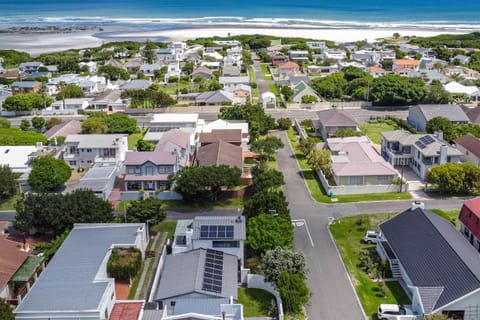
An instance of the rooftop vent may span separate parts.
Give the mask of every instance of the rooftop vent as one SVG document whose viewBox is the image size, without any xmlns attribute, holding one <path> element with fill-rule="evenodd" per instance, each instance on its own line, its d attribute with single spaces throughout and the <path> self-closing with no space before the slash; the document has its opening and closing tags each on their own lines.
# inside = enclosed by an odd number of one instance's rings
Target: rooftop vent
<svg viewBox="0 0 480 320">
<path fill-rule="evenodd" d="M 412 211 L 418 208 L 423 209 L 425 209 L 424 203 L 419 201 L 414 201 L 411 206 L 411 209 Z"/>
</svg>

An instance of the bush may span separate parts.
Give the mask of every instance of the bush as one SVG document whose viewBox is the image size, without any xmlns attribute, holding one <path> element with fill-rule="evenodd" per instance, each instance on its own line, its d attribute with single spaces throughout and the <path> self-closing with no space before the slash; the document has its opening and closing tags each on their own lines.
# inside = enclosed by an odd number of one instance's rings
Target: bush
<svg viewBox="0 0 480 320">
<path fill-rule="evenodd" d="M 114 248 L 110 257 L 107 264 L 107 272 L 109 276 L 118 279 L 128 279 L 132 278 L 136 276 L 140 270 L 142 265 L 142 255 L 140 250 L 135 248 Z"/>
<path fill-rule="evenodd" d="M 292 127 L 292 121 L 288 118 L 279 118 L 277 121 L 278 128 L 282 130 L 287 130 Z"/>
</svg>

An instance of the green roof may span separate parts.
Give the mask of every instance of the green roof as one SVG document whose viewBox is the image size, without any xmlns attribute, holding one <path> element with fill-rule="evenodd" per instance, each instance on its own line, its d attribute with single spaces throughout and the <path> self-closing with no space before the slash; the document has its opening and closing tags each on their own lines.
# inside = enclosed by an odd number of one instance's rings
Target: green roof
<svg viewBox="0 0 480 320">
<path fill-rule="evenodd" d="M 11 279 L 11 281 L 18 282 L 27 282 L 36 270 L 43 260 L 43 257 L 33 256 L 28 256 L 27 258 L 21 266 L 16 272 Z"/>
</svg>

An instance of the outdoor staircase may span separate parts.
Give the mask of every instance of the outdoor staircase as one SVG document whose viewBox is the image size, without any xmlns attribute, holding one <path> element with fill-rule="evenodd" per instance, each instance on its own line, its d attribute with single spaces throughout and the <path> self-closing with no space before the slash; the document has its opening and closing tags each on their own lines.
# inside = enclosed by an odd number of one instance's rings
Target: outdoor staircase
<svg viewBox="0 0 480 320">
<path fill-rule="evenodd" d="M 392 277 L 395 278 L 402 278 L 402 277 L 398 260 L 394 259 L 391 259 L 390 262 L 390 268 L 392 273 Z"/>
</svg>

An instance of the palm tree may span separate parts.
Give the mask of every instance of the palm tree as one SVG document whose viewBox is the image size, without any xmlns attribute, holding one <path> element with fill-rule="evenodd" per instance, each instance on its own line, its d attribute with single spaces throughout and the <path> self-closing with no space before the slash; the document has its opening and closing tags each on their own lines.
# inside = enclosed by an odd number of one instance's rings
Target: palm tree
<svg viewBox="0 0 480 320">
<path fill-rule="evenodd" d="M 48 89 L 46 85 L 44 84 L 46 83 L 42 83 L 42 84 L 39 89 L 39 93 L 42 95 L 43 99 L 43 109 L 46 109 L 46 96 L 48 92 Z"/>
<path fill-rule="evenodd" d="M 58 85 L 59 91 L 60 89 L 59 95 L 61 92 L 62 100 L 63 110 L 65 110 L 65 97 L 67 84 L 65 82 L 61 81 Z M 57 94 L 57 98 L 58 100 L 58 96 Z"/>
<path fill-rule="evenodd" d="M 464 77 L 461 73 L 457 72 L 456 72 L 452 74 L 451 73 L 450 78 L 454 81 L 459 82 L 464 80 Z"/>
</svg>

